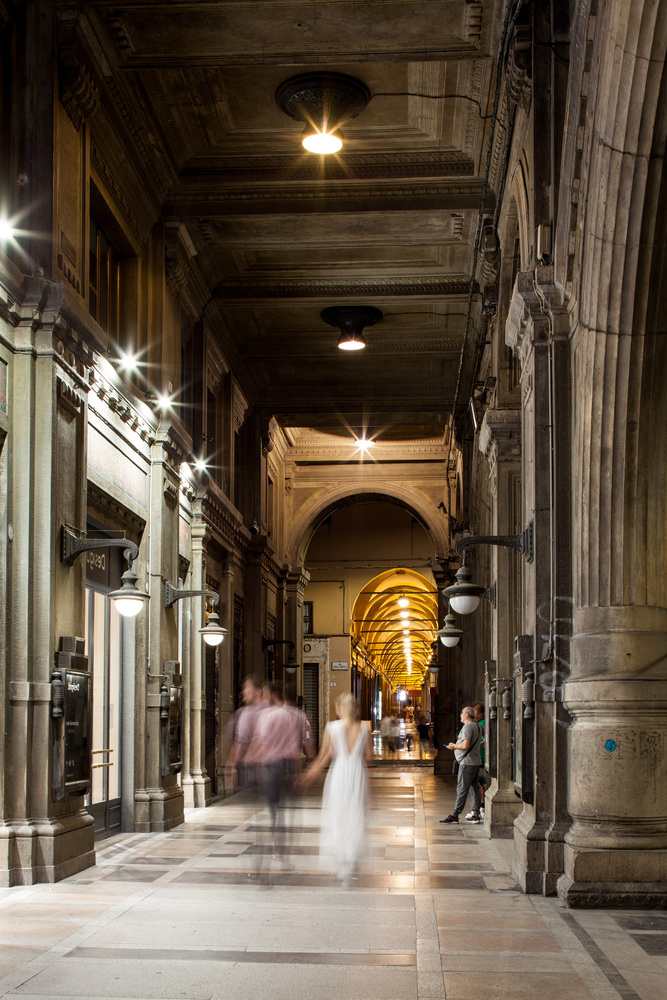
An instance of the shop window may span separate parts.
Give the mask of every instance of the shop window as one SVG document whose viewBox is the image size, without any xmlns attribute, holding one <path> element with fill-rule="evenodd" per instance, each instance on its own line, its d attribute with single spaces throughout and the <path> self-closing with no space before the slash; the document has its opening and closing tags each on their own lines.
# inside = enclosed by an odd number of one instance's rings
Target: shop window
<svg viewBox="0 0 667 1000">
<path fill-rule="evenodd" d="M 303 606 L 303 631 L 304 635 L 312 635 L 314 631 L 313 626 L 313 601 L 304 601 Z"/>
<path fill-rule="evenodd" d="M 117 342 L 119 338 L 120 257 L 102 228 L 92 217 L 90 223 L 89 268 L 89 311 L 98 324 Z"/>
</svg>

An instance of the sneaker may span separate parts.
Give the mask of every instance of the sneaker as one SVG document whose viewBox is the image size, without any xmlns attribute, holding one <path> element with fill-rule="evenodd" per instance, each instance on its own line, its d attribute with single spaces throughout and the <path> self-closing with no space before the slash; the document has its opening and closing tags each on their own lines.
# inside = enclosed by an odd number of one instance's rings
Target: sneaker
<svg viewBox="0 0 667 1000">
<path fill-rule="evenodd" d="M 479 812 L 480 818 L 484 818 L 485 812 L 484 807 L 481 807 Z"/>
<path fill-rule="evenodd" d="M 446 824 L 455 823 L 459 823 L 458 816 L 457 816 L 451 814 L 439 822 Z"/>
<path fill-rule="evenodd" d="M 479 814 L 472 813 L 470 816 L 466 816 L 467 821 L 473 824 L 478 824 L 481 822 L 481 818 Z"/>
<path fill-rule="evenodd" d="M 466 820 L 471 820 L 474 814 L 474 812 L 472 811 L 468 813 L 467 813 L 465 817 Z"/>
</svg>

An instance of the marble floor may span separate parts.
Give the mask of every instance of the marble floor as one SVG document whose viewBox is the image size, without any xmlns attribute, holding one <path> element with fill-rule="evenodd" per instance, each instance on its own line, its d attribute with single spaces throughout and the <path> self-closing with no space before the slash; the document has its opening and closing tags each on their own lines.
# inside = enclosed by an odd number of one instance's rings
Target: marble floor
<svg viewBox="0 0 667 1000">
<path fill-rule="evenodd" d="M 400 765 L 372 767 L 372 836 L 366 863 L 348 888 L 318 865 L 319 788 L 315 785 L 289 816 L 287 853 L 283 859 L 273 857 L 266 809 L 242 793 L 188 815 L 185 824 L 166 834 L 127 834 L 98 845 L 97 866 L 58 884 L 0 889 L 0 997 L 45 1000 L 56 998 L 209 1000 L 479 1000 L 659 1000 L 667 995 L 667 913 L 652 911 L 567 911 L 556 900 L 520 894 L 510 875 L 511 843 L 487 840 L 480 825 L 441 826 L 453 803 L 453 782 L 434 778 L 430 770 L 406 760 Z"/>
</svg>

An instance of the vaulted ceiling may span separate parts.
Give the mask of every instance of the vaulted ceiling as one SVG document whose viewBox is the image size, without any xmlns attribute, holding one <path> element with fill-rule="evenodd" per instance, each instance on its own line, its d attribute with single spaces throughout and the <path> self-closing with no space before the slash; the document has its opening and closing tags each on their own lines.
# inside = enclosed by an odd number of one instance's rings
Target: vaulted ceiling
<svg viewBox="0 0 667 1000">
<path fill-rule="evenodd" d="M 441 436 L 455 399 L 466 407 L 479 350 L 481 302 L 474 252 L 486 173 L 494 81 L 498 2 L 353 0 L 195 0 L 92 2 L 82 3 L 87 48 L 94 54 L 103 97 L 100 113 L 92 119 L 92 163 L 129 166 L 153 190 L 153 206 L 134 205 L 136 214 L 157 210 L 170 222 L 188 253 L 208 303 L 206 315 L 250 402 L 287 425 L 365 428 L 401 438 Z M 372 94 L 366 109 L 343 126 L 345 141 L 341 152 L 328 158 L 305 152 L 299 143 L 303 126 L 279 109 L 274 94 L 285 78 L 317 69 L 347 74 L 361 80 Z M 337 349 L 337 331 L 321 320 L 320 311 L 333 305 L 372 305 L 383 312 L 383 320 L 366 330 L 367 349 L 349 354 Z M 493 138 L 484 212 L 492 214 L 503 135 L 499 128 Z M 132 151 L 113 148 L 106 120 L 121 124 L 134 138 Z"/>
</svg>

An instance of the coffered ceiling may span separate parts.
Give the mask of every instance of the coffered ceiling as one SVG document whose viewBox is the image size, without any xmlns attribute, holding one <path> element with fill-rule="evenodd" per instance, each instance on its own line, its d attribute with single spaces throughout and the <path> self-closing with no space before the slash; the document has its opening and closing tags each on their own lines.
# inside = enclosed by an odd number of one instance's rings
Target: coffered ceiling
<svg viewBox="0 0 667 1000">
<path fill-rule="evenodd" d="M 491 132 L 489 118 L 495 71 L 497 1 L 416 2 L 324 0 L 296 3 L 279 0 L 198 0 L 161 2 L 92 0 L 82 4 L 81 31 L 94 58 L 102 96 L 100 112 L 91 119 L 95 163 L 121 164 L 124 158 L 153 191 L 154 205 L 135 205 L 136 214 L 157 212 L 174 225 L 208 304 L 206 314 L 250 401 L 292 426 L 384 428 L 397 436 L 441 436 L 455 397 L 466 407 L 480 338 L 481 295 L 473 257 Z M 317 68 L 361 79 L 372 95 L 364 111 L 343 125 L 344 149 L 328 158 L 305 152 L 299 143 L 303 126 L 277 107 L 275 90 L 287 78 Z M 383 311 L 382 321 L 366 330 L 367 349 L 349 354 L 337 349 L 337 331 L 320 319 L 321 310 L 333 305 L 371 305 Z M 484 211 L 492 213 L 503 134 L 496 130 Z M 105 122 L 120 124 L 135 138 L 131 150 L 114 149 Z"/>
</svg>

